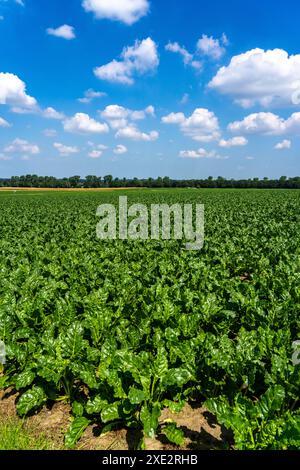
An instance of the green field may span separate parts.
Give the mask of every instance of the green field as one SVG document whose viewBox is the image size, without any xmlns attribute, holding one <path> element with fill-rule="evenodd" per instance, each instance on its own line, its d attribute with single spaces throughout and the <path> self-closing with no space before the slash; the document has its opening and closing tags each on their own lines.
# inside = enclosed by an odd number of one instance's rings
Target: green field
<svg viewBox="0 0 300 470">
<path fill-rule="evenodd" d="M 236 449 L 300 449 L 300 366 L 293 363 L 293 343 L 300 339 L 300 191 L 270 190 L 142 190 L 131 192 L 80 193 L 52 192 L 0 192 L 0 339 L 6 346 L 7 360 L 0 376 L 0 389 L 11 387 L 20 392 L 16 407 L 21 417 L 41 409 L 44 404 L 64 400 L 71 404 L 74 419 L 66 438 L 66 445 L 72 448 L 90 423 L 99 423 L 103 432 L 120 425 L 141 430 L 140 448 L 144 448 L 144 438 L 164 434 L 170 442 L 183 446 L 185 432 L 175 423 L 160 421 L 161 410 L 168 408 L 176 413 L 187 403 L 195 406 L 204 404 L 232 434 L 232 447 Z M 200 203 L 205 205 L 205 243 L 202 251 L 186 251 L 182 241 L 101 241 L 96 238 L 96 208 L 103 203 L 117 203 L 120 195 L 128 196 L 129 203 Z"/>
</svg>

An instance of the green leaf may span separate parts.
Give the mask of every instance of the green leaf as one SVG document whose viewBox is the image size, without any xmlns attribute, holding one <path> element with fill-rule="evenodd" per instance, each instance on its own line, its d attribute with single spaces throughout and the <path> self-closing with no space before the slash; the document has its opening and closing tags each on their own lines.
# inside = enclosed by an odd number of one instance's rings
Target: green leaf
<svg viewBox="0 0 300 470">
<path fill-rule="evenodd" d="M 285 391 L 283 387 L 279 385 L 274 386 L 269 388 L 265 394 L 261 398 L 257 406 L 260 414 L 261 418 L 265 418 L 270 417 L 276 412 L 280 410 L 283 404 L 285 397 Z"/>
<path fill-rule="evenodd" d="M 105 423 L 113 421 L 118 419 L 119 417 L 119 410 L 120 402 L 115 402 L 115 403 L 108 405 L 104 406 L 101 413 L 101 419 L 103 423 Z"/>
<path fill-rule="evenodd" d="M 161 433 L 165 435 L 170 442 L 175 444 L 178 446 L 180 446 L 184 444 L 184 434 L 182 430 L 177 427 L 175 423 L 170 423 L 168 424 L 162 428 Z"/>
<path fill-rule="evenodd" d="M 128 396 L 129 400 L 131 404 L 136 405 L 142 403 L 145 399 L 145 393 L 141 390 L 138 389 L 134 387 L 131 387 Z"/>
<path fill-rule="evenodd" d="M 79 356 L 83 346 L 83 332 L 84 330 L 82 326 L 79 322 L 75 322 L 65 333 L 60 336 L 61 349 L 64 356 L 72 359 Z"/>
<path fill-rule="evenodd" d="M 177 402 L 169 400 L 164 400 L 163 404 L 168 408 L 169 408 L 172 413 L 180 413 L 184 407 L 186 403 L 184 400 Z"/>
<path fill-rule="evenodd" d="M 159 424 L 159 418 L 161 414 L 161 409 L 159 404 L 155 403 L 152 407 L 152 408 L 146 406 L 143 406 L 140 414 L 140 419 L 143 425 L 144 432 L 147 437 L 154 438 Z"/>
<path fill-rule="evenodd" d="M 30 371 L 25 371 L 17 376 L 16 383 L 15 382 L 16 390 L 18 390 L 28 387 L 34 380 L 36 375 L 35 374 L 33 371 L 29 370 Z"/>
<path fill-rule="evenodd" d="M 35 386 L 30 390 L 26 391 L 20 398 L 17 404 L 17 411 L 20 416 L 24 416 L 26 415 L 32 410 L 41 406 L 46 400 L 46 396 L 42 388 Z"/>
<path fill-rule="evenodd" d="M 93 399 L 88 401 L 86 405 L 86 411 L 89 415 L 102 413 L 101 412 L 102 410 L 106 405 L 107 407 L 107 401 L 102 399 L 100 396 L 97 396 Z"/>
<path fill-rule="evenodd" d="M 181 387 L 191 380 L 193 378 L 192 375 L 189 370 L 182 368 L 177 368 L 175 369 L 169 369 L 169 370 L 163 378 L 162 383 L 163 386 L 167 386 L 176 385 L 179 387 Z"/>
<path fill-rule="evenodd" d="M 77 401 L 74 401 L 72 404 L 72 411 L 73 415 L 77 417 L 81 417 L 82 416 L 84 412 L 84 408 L 83 404 Z"/>
<path fill-rule="evenodd" d="M 166 351 L 164 347 L 160 346 L 158 349 L 157 355 L 156 359 L 155 359 L 152 367 L 155 378 L 160 379 L 162 379 L 165 374 L 167 373 L 168 369 L 168 364 L 167 355 Z"/>
<path fill-rule="evenodd" d="M 85 430 L 88 426 L 90 424 L 90 420 L 84 417 L 79 417 L 74 419 L 69 428 L 65 436 L 65 443 L 66 447 L 70 449 L 74 448 L 76 444 L 83 434 Z"/>
</svg>

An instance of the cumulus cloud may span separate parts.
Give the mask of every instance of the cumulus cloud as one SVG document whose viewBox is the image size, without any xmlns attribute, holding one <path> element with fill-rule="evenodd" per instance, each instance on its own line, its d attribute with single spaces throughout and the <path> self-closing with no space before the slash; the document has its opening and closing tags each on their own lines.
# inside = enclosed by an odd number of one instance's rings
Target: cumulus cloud
<svg viewBox="0 0 300 470">
<path fill-rule="evenodd" d="M 199 39 L 197 43 L 197 49 L 198 53 L 202 54 L 214 60 L 220 60 L 227 50 L 223 47 L 228 45 L 228 40 L 227 35 L 223 34 L 221 39 L 215 39 L 213 36 L 209 37 L 206 35 L 202 35 L 202 38 Z"/>
<path fill-rule="evenodd" d="M 277 150 L 279 150 L 290 149 L 292 145 L 292 144 L 290 140 L 283 140 L 283 141 L 279 143 L 273 147 Z"/>
<path fill-rule="evenodd" d="M 149 37 L 142 41 L 136 41 L 134 45 L 123 49 L 121 56 L 121 60 L 114 60 L 108 64 L 94 68 L 94 73 L 99 79 L 111 82 L 129 85 L 134 84 L 134 75 L 142 75 L 153 72 L 156 70 L 159 64 L 159 58 L 156 43 Z"/>
<path fill-rule="evenodd" d="M 127 153 L 128 151 L 127 147 L 123 145 L 117 145 L 115 149 L 114 148 L 114 153 L 117 155 L 121 155 Z"/>
<path fill-rule="evenodd" d="M 133 24 L 146 15 L 149 11 L 150 5 L 148 0 L 83 0 L 82 4 L 85 11 L 94 13 L 95 17 L 101 19 L 107 19 L 119 21 L 129 25 Z"/>
<path fill-rule="evenodd" d="M 65 117 L 64 113 L 59 112 L 52 107 L 49 107 L 45 109 L 40 108 L 37 104 L 37 106 L 33 108 L 26 108 L 18 106 L 14 106 L 10 108 L 10 111 L 16 114 L 24 115 L 29 114 L 34 114 L 39 115 L 47 119 L 62 120 L 65 118 Z"/>
<path fill-rule="evenodd" d="M 67 146 L 61 143 L 59 143 L 55 142 L 53 145 L 54 148 L 58 151 L 61 156 L 69 156 L 69 155 L 78 153 L 79 151 L 78 147 L 74 146 Z"/>
<path fill-rule="evenodd" d="M 100 158 L 102 156 L 103 152 L 102 150 L 93 150 L 88 153 L 88 155 L 89 157 L 95 159 Z"/>
<path fill-rule="evenodd" d="M 172 113 L 162 118 L 162 122 L 166 124 L 178 124 L 182 133 L 186 136 L 191 138 L 196 141 L 203 142 L 211 142 L 215 140 L 219 140 L 220 136 L 220 130 L 218 118 L 216 117 L 214 113 L 204 108 L 197 108 L 190 117 L 186 117 L 184 113 Z"/>
<path fill-rule="evenodd" d="M 85 91 L 84 96 L 83 98 L 79 98 L 78 100 L 80 103 L 87 104 L 91 103 L 94 99 L 101 98 L 106 96 L 108 95 L 104 92 L 99 92 L 92 89 L 89 89 Z"/>
<path fill-rule="evenodd" d="M 193 67 L 193 68 L 197 70 L 201 70 L 202 68 L 202 64 L 200 61 L 196 60 L 195 59 L 193 54 L 189 53 L 185 47 L 180 45 L 178 42 L 172 42 L 174 43 L 169 42 L 165 47 L 167 51 L 179 54 L 182 58 L 184 63 L 184 65 Z"/>
<path fill-rule="evenodd" d="M 43 110 L 42 111 L 43 118 L 44 117 L 48 119 L 61 120 L 62 120 L 66 117 L 65 116 L 63 113 L 59 112 L 53 108 L 51 107 L 49 107 Z"/>
<path fill-rule="evenodd" d="M 131 124 L 126 127 L 119 129 L 117 133 L 116 134 L 116 138 L 123 138 L 135 141 L 138 141 L 149 142 L 157 140 L 160 134 L 156 131 L 151 131 L 150 133 L 146 133 L 139 130 L 134 124 Z"/>
<path fill-rule="evenodd" d="M 165 115 L 162 119 L 162 122 L 166 124 L 182 124 L 186 119 L 186 118 L 183 112 L 176 113 L 173 112 L 166 116 Z"/>
<path fill-rule="evenodd" d="M 54 129 L 45 129 L 43 132 L 43 134 L 47 137 L 55 137 L 57 135 L 57 131 Z"/>
<path fill-rule="evenodd" d="M 224 139 L 220 140 L 219 145 L 220 147 L 225 148 L 229 148 L 239 146 L 245 146 L 248 144 L 248 140 L 245 137 L 241 136 L 237 136 L 239 137 L 234 137 L 230 139 L 226 140 Z"/>
<path fill-rule="evenodd" d="M 71 40 L 76 38 L 74 27 L 69 25 L 64 24 L 64 25 L 61 26 L 57 28 L 49 28 L 46 30 L 48 35 L 49 35 L 61 38 L 68 40 Z"/>
<path fill-rule="evenodd" d="M 16 138 L 11 144 L 6 147 L 5 146 L 4 152 L 7 153 L 24 153 L 34 155 L 36 155 L 40 153 L 40 149 L 38 145 L 30 143 L 27 141 L 22 139 Z"/>
<path fill-rule="evenodd" d="M 11 124 L 4 119 L 5 118 L 0 117 L 0 127 L 6 128 L 11 127 Z"/>
<path fill-rule="evenodd" d="M 282 135 L 287 134 L 300 135 L 300 112 L 294 113 L 286 120 L 275 114 L 268 112 L 269 113 L 262 112 L 260 113 L 254 113 L 246 117 L 241 121 L 236 121 L 229 124 L 228 128 L 231 132 L 238 133 L 254 134 L 273 135 Z"/>
<path fill-rule="evenodd" d="M 300 73 L 300 54 L 289 56 L 287 52 L 281 49 L 265 50 L 257 48 L 233 57 L 229 65 L 221 68 L 209 84 L 209 88 L 213 89 L 225 95 L 232 97 L 236 103 L 245 108 L 249 108 L 257 104 L 266 107 L 280 105 L 293 105 L 293 95 L 298 92 L 300 87 L 299 81 Z"/>
<path fill-rule="evenodd" d="M 36 107 L 37 103 L 36 99 L 30 96 L 26 92 L 26 84 L 17 76 L 13 74 L 9 73 L 0 73 L 0 104 L 14 106 L 18 106 L 32 109 Z"/>
<path fill-rule="evenodd" d="M 200 159 L 216 159 L 221 160 L 219 159 L 225 160 L 229 158 L 230 157 L 218 155 L 216 151 L 208 151 L 203 148 L 201 148 L 197 150 L 186 150 L 180 151 L 179 155 L 181 158 Z"/>
<path fill-rule="evenodd" d="M 148 115 L 155 116 L 155 108 L 151 105 L 143 110 L 133 110 L 117 105 L 108 105 L 101 113 L 101 117 L 106 120 L 113 129 L 118 129 L 123 128 L 127 126 L 129 120 L 135 121 L 144 120 Z"/>
<path fill-rule="evenodd" d="M 99 134 L 108 133 L 109 129 L 106 123 L 101 123 L 92 118 L 88 114 L 82 113 L 77 113 L 71 118 L 65 120 L 63 124 L 64 126 L 64 130 L 68 132 L 82 134 Z"/>
</svg>

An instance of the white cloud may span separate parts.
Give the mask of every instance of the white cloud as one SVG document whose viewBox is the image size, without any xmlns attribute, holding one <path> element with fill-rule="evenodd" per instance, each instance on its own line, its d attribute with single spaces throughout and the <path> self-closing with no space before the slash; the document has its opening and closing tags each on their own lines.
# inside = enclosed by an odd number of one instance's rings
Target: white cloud
<svg viewBox="0 0 300 470">
<path fill-rule="evenodd" d="M 100 150 L 104 151 L 102 150 L 106 150 L 109 148 L 105 145 L 101 144 L 95 144 L 94 142 L 90 141 L 88 141 L 87 144 L 88 146 L 93 148 L 96 149 Z"/>
<path fill-rule="evenodd" d="M 157 140 L 160 134 L 156 131 L 152 131 L 149 133 L 145 133 L 140 131 L 134 124 L 131 124 L 126 127 L 119 129 L 119 130 L 116 135 L 117 138 L 123 138 L 135 141 L 141 141 L 148 142 Z"/>
<path fill-rule="evenodd" d="M 229 148 L 237 146 L 245 146 L 248 144 L 248 140 L 245 137 L 241 136 L 236 136 L 238 137 L 234 137 L 228 140 L 223 139 L 219 141 L 219 146 L 223 148 Z"/>
<path fill-rule="evenodd" d="M 300 112 L 294 113 L 286 120 L 273 113 L 266 113 L 262 112 L 260 113 L 254 113 L 246 117 L 241 121 L 236 121 L 229 124 L 228 129 L 235 133 L 257 134 L 270 135 L 283 135 L 287 134 L 296 135 L 300 135 Z"/>
<path fill-rule="evenodd" d="M 63 124 L 64 126 L 64 130 L 68 132 L 74 133 L 85 134 L 99 134 L 108 133 L 109 129 L 106 123 L 101 123 L 97 121 L 92 118 L 87 114 L 83 113 L 77 113 L 71 118 L 65 120 Z"/>
<path fill-rule="evenodd" d="M 289 140 L 283 140 L 283 141 L 277 144 L 274 148 L 277 150 L 279 150 L 290 149 L 292 145 L 292 142 Z"/>
<path fill-rule="evenodd" d="M 169 42 L 165 47 L 166 50 L 170 52 L 177 53 L 183 58 L 183 61 L 186 66 L 190 66 L 196 69 L 197 70 L 201 70 L 202 68 L 202 63 L 199 61 L 194 59 L 194 55 L 188 52 L 186 48 L 184 46 L 180 46 L 179 42 L 175 42 L 173 43 Z"/>
<path fill-rule="evenodd" d="M 87 104 L 91 103 L 94 99 L 99 98 L 101 98 L 106 96 L 108 95 L 104 92 L 102 92 L 94 91 L 93 89 L 89 89 L 85 91 L 84 96 L 83 98 L 79 98 L 78 100 L 80 103 Z"/>
<path fill-rule="evenodd" d="M 102 150 L 93 150 L 88 153 L 88 155 L 89 157 L 95 159 L 100 158 L 102 156 L 103 152 Z"/>
<path fill-rule="evenodd" d="M 240 105 L 245 108 L 249 108 L 257 104 L 266 107 L 280 105 L 293 105 L 293 95 L 299 91 L 300 85 L 299 81 L 300 73 L 300 54 L 289 56 L 287 52 L 281 49 L 268 50 L 266 51 L 258 48 L 233 57 L 229 65 L 220 69 L 209 84 L 209 87 L 223 94 L 231 97 Z"/>
<path fill-rule="evenodd" d="M 28 141 L 22 139 L 16 138 L 11 144 L 6 147 L 5 146 L 4 152 L 9 153 L 28 153 L 32 155 L 36 155 L 40 153 L 40 150 L 38 145 L 29 143 Z"/>
<path fill-rule="evenodd" d="M 0 73 L 0 104 L 14 106 L 19 106 L 32 109 L 36 107 L 37 103 L 36 99 L 30 96 L 26 92 L 26 86 L 24 82 L 17 76 L 13 74 L 9 73 Z"/>
<path fill-rule="evenodd" d="M 108 105 L 101 113 L 102 118 L 106 119 L 107 120 L 111 120 L 118 119 L 116 120 L 123 119 L 127 119 L 131 111 L 128 109 L 118 105 Z"/>
<path fill-rule="evenodd" d="M 59 152 L 61 156 L 69 156 L 69 155 L 78 153 L 79 151 L 78 147 L 74 146 L 67 146 L 61 143 L 54 143 L 53 146 Z"/>
<path fill-rule="evenodd" d="M 135 121 L 144 120 L 147 115 L 155 116 L 155 108 L 151 105 L 143 110 L 133 110 L 117 105 L 108 105 L 101 113 L 101 117 L 106 120 L 113 129 L 118 129 L 123 128 L 127 126 L 129 120 Z"/>
<path fill-rule="evenodd" d="M 43 118 L 44 117 L 48 119 L 62 120 L 65 119 L 65 115 L 62 113 L 57 111 L 53 108 L 51 107 L 49 107 L 42 111 Z"/>
<path fill-rule="evenodd" d="M 120 21 L 128 25 L 131 25 L 147 14 L 150 8 L 149 0 L 83 0 L 82 4 L 85 11 L 94 13 L 95 17 L 102 19 L 102 18 L 107 19 Z"/>
<path fill-rule="evenodd" d="M 145 113 L 153 117 L 155 117 L 155 107 L 151 105 L 147 106 L 149 107 L 146 107 L 144 111 L 145 111 Z"/>
<path fill-rule="evenodd" d="M 0 127 L 6 128 L 11 127 L 11 124 L 7 122 L 4 118 L 0 117 Z"/>
<path fill-rule="evenodd" d="M 4 154 L 2 153 L 0 153 L 0 161 L 8 161 L 12 160 L 12 157 Z"/>
<path fill-rule="evenodd" d="M 23 108 L 18 106 L 14 106 L 10 108 L 10 111 L 13 113 L 22 115 L 31 114 L 36 114 L 39 112 L 39 108 L 38 107 L 30 109 L 31 108 Z"/>
<path fill-rule="evenodd" d="M 175 113 L 173 112 L 166 116 L 165 115 L 162 119 L 162 122 L 166 124 L 181 124 L 185 122 L 186 118 L 183 112 Z"/>
<path fill-rule="evenodd" d="M 162 118 L 162 122 L 166 124 L 179 124 L 181 132 L 186 136 L 191 138 L 196 141 L 203 142 L 211 142 L 220 138 L 220 131 L 218 119 L 215 114 L 207 109 L 203 108 L 197 108 L 188 119 L 183 113 L 172 113 Z"/>
<path fill-rule="evenodd" d="M 200 159 L 219 159 L 226 160 L 230 157 L 224 156 L 222 156 L 216 153 L 216 151 L 210 151 L 208 152 L 205 148 L 201 148 L 197 150 L 186 150 L 180 151 L 179 155 L 181 158 Z"/>
<path fill-rule="evenodd" d="M 43 132 L 43 134 L 47 137 L 55 137 L 57 135 L 57 131 L 54 129 L 45 129 Z"/>
<path fill-rule="evenodd" d="M 123 145 L 119 145 L 114 149 L 114 153 L 117 155 L 121 155 L 127 153 L 128 151 L 127 147 Z"/>
<path fill-rule="evenodd" d="M 39 115 L 47 119 L 61 120 L 65 119 L 65 117 L 64 113 L 59 112 L 52 107 L 49 107 L 45 109 L 40 108 L 38 105 L 33 108 L 26 108 L 18 106 L 14 106 L 10 108 L 10 111 L 16 114 L 24 115 L 28 114 L 32 114 Z"/>
<path fill-rule="evenodd" d="M 187 104 L 189 102 L 190 96 L 188 93 L 185 93 L 182 97 L 180 101 L 180 104 L 183 105 Z"/>
<path fill-rule="evenodd" d="M 212 37 L 208 37 L 207 35 L 202 35 L 202 38 L 198 40 L 197 49 L 198 53 L 202 54 L 214 60 L 218 60 L 225 54 L 226 50 L 224 46 L 228 46 L 228 39 L 224 33 L 221 39 L 216 39 Z"/>
<path fill-rule="evenodd" d="M 238 133 L 242 132 L 249 134 L 264 134 L 268 135 L 279 134 L 283 133 L 285 130 L 285 123 L 283 119 L 272 113 L 268 113 L 262 112 L 260 113 L 254 113 L 250 115 L 245 117 L 242 121 L 236 121 L 229 124 L 228 128 L 231 132 Z"/>
<path fill-rule="evenodd" d="M 105 65 L 95 68 L 94 72 L 97 77 L 102 80 L 118 83 L 130 85 L 134 84 L 134 75 L 143 75 L 147 73 L 154 72 L 157 68 L 159 64 L 159 58 L 156 43 L 149 37 L 142 41 L 136 41 L 134 45 L 135 46 L 124 48 L 122 52 L 120 61 L 115 60 Z"/>
<path fill-rule="evenodd" d="M 61 26 L 57 28 L 49 28 L 46 30 L 48 35 L 50 35 L 68 40 L 71 40 L 76 38 L 75 32 L 74 31 L 74 27 L 69 25 L 64 24 L 64 25 Z"/>
<path fill-rule="evenodd" d="M 24 0 L 15 0 L 15 4 L 16 3 L 19 5 L 24 7 L 25 5 Z"/>
</svg>

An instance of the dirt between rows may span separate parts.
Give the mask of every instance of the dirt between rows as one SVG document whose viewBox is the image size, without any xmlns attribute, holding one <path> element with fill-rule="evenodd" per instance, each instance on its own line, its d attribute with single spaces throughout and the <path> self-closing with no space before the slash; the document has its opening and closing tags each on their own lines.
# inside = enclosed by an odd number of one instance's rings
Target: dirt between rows
<svg viewBox="0 0 300 470">
<path fill-rule="evenodd" d="M 173 414 L 167 409 L 163 410 L 160 422 L 172 420 L 185 432 L 185 444 L 180 448 L 169 443 L 164 436 L 160 436 L 156 439 L 146 439 L 146 450 L 184 450 L 189 449 L 196 450 L 216 450 L 229 449 L 231 436 L 217 424 L 215 417 L 202 407 L 186 405 L 180 413 Z M 70 407 L 66 404 L 59 402 L 50 407 L 45 406 L 42 410 L 26 419 L 25 425 L 36 435 L 44 435 L 53 445 L 53 449 L 64 449 L 64 435 L 71 421 Z M 77 450 L 134 450 L 141 437 L 137 431 L 121 428 L 101 435 L 101 425 L 90 425 L 76 446 Z M 0 392 L 0 427 L 2 422 L 6 422 L 9 418 L 18 419 L 16 413 L 16 402 L 18 395 L 9 390 Z"/>
</svg>

